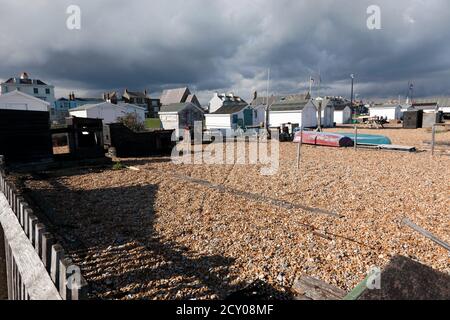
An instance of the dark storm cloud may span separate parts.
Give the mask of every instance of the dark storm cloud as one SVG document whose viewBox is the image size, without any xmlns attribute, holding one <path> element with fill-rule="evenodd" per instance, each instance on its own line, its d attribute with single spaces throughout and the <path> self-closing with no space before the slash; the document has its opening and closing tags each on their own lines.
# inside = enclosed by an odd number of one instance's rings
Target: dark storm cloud
<svg viewBox="0 0 450 320">
<path fill-rule="evenodd" d="M 305 90 L 310 75 L 316 77 L 320 69 L 323 81 L 322 87 L 327 93 L 347 95 L 349 73 L 356 73 L 358 82 L 357 89 L 361 96 L 395 96 L 405 94 L 408 80 L 414 80 L 418 95 L 450 94 L 449 78 L 450 70 L 450 2 L 443 0 L 357 1 L 345 0 L 300 1 L 296 0 L 262 0 L 120 1 L 52 1 L 46 0 L 24 1 L 1 1 L 0 26 L 2 31 L 0 35 L 0 78 L 7 78 L 25 70 L 63 89 L 80 89 L 96 92 L 113 89 L 148 89 L 153 92 L 176 85 L 189 85 L 199 91 L 201 96 L 206 98 L 213 91 L 234 91 L 248 98 L 252 90 L 265 90 L 266 69 L 270 67 L 272 76 L 272 91 L 289 93 Z M 82 11 L 82 30 L 71 31 L 66 28 L 66 8 L 71 4 L 78 4 Z M 381 7 L 382 30 L 368 30 L 366 9 L 372 3 Z"/>
</svg>

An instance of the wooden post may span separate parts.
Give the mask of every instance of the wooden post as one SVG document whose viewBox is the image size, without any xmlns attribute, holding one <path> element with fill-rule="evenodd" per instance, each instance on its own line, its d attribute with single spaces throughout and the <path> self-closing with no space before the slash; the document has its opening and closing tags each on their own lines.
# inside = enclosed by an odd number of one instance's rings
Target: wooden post
<svg viewBox="0 0 450 320">
<path fill-rule="evenodd" d="M 51 268 L 50 275 L 52 280 L 59 289 L 59 285 L 60 265 L 60 261 L 64 256 L 64 252 L 62 246 L 58 244 L 56 244 L 52 246 L 51 251 Z"/>
<path fill-rule="evenodd" d="M 432 152 L 432 156 L 436 155 L 435 154 L 435 146 L 436 130 L 436 125 L 433 125 L 432 128 L 432 146 L 431 144 Z"/>
<path fill-rule="evenodd" d="M 301 126 L 300 135 L 300 140 L 298 144 L 297 155 L 297 169 L 301 168 L 300 167 L 301 153 L 302 144 L 303 140 L 303 126 Z"/>
<path fill-rule="evenodd" d="M 55 243 L 55 239 L 54 238 L 50 233 L 46 232 L 42 234 L 42 260 L 44 264 L 44 265 L 49 273 L 51 272 L 51 255 L 52 247 Z"/>
<path fill-rule="evenodd" d="M 28 216 L 29 222 L 28 231 L 29 231 L 28 235 L 29 239 L 33 246 L 35 245 L 35 237 L 36 225 L 38 222 L 38 221 L 37 217 L 33 214 L 32 214 Z"/>
<path fill-rule="evenodd" d="M 60 260 L 59 266 L 60 270 L 59 275 L 59 291 L 60 295 L 63 300 L 71 300 L 71 291 L 68 287 L 68 276 L 72 275 L 70 274 L 68 269 L 72 264 L 72 260 L 69 258 L 64 258 Z"/>
<path fill-rule="evenodd" d="M 29 236 L 29 220 L 30 216 L 34 216 L 32 208 L 26 207 L 24 209 L 24 223 L 23 227 L 26 235 Z"/>
<path fill-rule="evenodd" d="M 41 223 L 37 223 L 35 227 L 35 244 L 34 244 L 36 252 L 41 259 L 42 257 L 42 235 L 45 231 L 45 226 Z"/>
<path fill-rule="evenodd" d="M 26 206 L 27 206 L 24 198 L 23 197 L 19 197 L 17 198 L 17 202 L 18 218 L 19 222 L 21 225 L 23 227 L 25 223 L 24 220 L 24 210 Z"/>
<path fill-rule="evenodd" d="M 5 300 L 8 298 L 7 295 L 7 272 L 6 268 L 7 264 L 7 258 L 6 254 L 7 248 L 6 244 L 4 240 L 5 240 L 2 227 L 0 225 L 0 300 Z"/>
</svg>

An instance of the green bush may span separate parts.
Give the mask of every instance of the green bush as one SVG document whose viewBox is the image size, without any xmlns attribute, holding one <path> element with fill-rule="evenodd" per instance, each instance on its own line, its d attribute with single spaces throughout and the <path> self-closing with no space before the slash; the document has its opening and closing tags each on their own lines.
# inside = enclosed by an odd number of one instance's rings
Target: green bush
<svg viewBox="0 0 450 320">
<path fill-rule="evenodd" d="M 113 166 L 113 170 L 123 170 L 125 168 L 120 161 L 116 162 L 115 162 Z"/>
</svg>

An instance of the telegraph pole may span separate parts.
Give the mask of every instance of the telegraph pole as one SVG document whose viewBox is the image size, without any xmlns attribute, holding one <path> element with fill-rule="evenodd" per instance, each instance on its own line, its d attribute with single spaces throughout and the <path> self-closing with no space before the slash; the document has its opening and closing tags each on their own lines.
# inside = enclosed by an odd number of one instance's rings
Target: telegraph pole
<svg viewBox="0 0 450 320">
<path fill-rule="evenodd" d="M 268 70 L 267 88 L 267 92 L 266 109 L 266 130 L 268 135 L 270 135 L 269 124 L 270 118 L 269 114 L 270 110 L 269 99 L 270 79 L 270 67 Z"/>
<path fill-rule="evenodd" d="M 356 114 L 356 109 L 355 111 L 353 108 L 354 92 L 354 78 L 355 78 L 354 74 L 352 74 L 350 75 L 351 79 L 351 106 L 352 110 L 354 110 L 353 112 L 353 114 Z"/>
</svg>

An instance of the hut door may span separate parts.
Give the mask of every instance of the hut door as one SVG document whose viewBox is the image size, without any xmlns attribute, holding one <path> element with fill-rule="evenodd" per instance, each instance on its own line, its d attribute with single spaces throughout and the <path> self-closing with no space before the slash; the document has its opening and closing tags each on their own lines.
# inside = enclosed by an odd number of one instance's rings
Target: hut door
<svg viewBox="0 0 450 320">
<path fill-rule="evenodd" d="M 244 112 L 244 124 L 247 128 L 247 126 L 252 126 L 253 124 L 253 111 L 250 109 L 245 109 Z"/>
</svg>

